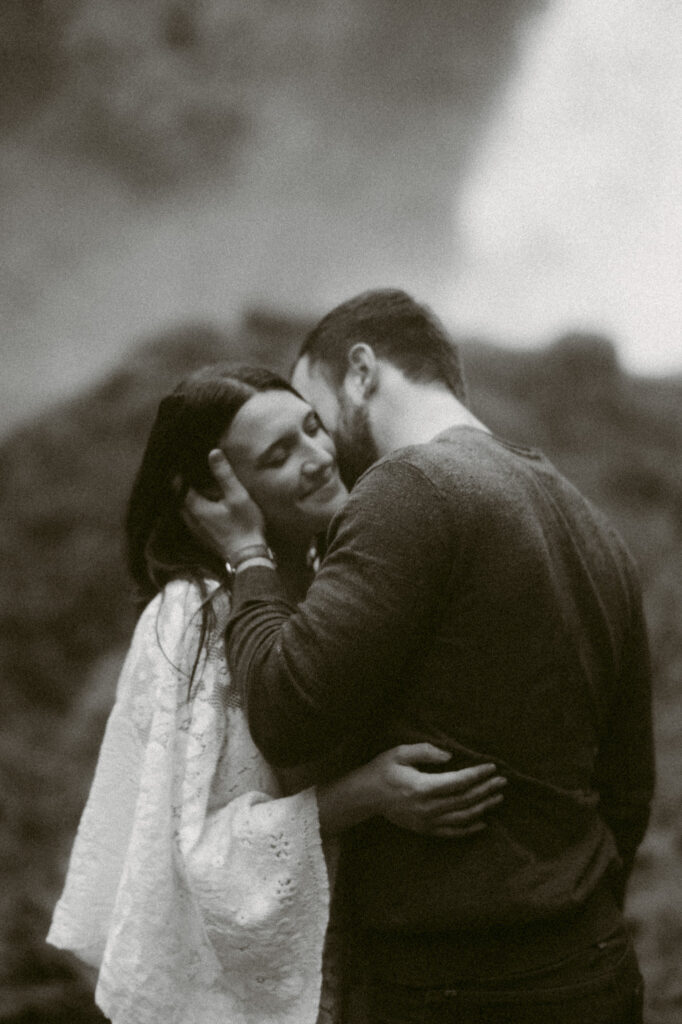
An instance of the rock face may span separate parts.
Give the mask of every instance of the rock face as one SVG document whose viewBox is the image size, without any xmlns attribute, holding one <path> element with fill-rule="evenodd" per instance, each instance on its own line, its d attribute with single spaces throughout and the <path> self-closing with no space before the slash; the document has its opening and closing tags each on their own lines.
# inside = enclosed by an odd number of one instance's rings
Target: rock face
<svg viewBox="0 0 682 1024">
<path fill-rule="evenodd" d="M 229 358 L 287 368 L 306 325 L 258 311 L 229 333 L 192 325 L 155 338 L 130 352 L 124 362 L 99 384 L 17 432 L 0 448 L 1 494 L 0 663 L 3 691 L 0 755 L 4 809 L 0 840 L 6 871 L 0 905 L 1 1020 L 6 1021 L 97 1021 L 89 993 L 90 978 L 42 943 L 52 906 L 58 892 L 73 833 L 85 798 L 122 654 L 135 618 L 123 567 L 121 521 L 126 499 L 159 398 L 190 370 L 201 364 Z M 631 903 L 651 988 L 658 1000 L 657 1019 L 671 1023 L 675 1018 L 672 965 L 680 959 L 680 934 L 668 908 L 676 904 L 672 887 L 680 855 L 674 831 L 682 797 L 676 754 L 682 734 L 682 643 L 679 626 L 682 616 L 682 494 L 677 470 L 682 436 L 682 381 L 643 381 L 621 373 L 605 339 L 571 337 L 542 351 L 514 353 L 472 343 L 463 346 L 474 410 L 500 434 L 542 447 L 576 484 L 610 512 L 637 554 L 644 578 L 655 659 L 659 731 L 659 795 L 652 826 L 633 881 Z"/>
</svg>

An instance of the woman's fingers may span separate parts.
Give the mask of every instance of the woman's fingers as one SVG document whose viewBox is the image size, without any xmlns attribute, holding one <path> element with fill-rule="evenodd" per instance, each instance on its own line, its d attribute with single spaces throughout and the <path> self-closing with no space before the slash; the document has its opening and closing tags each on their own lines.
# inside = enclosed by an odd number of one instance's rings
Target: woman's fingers
<svg viewBox="0 0 682 1024">
<path fill-rule="evenodd" d="M 393 753 L 397 762 L 403 765 L 413 767 L 417 769 L 426 765 L 443 765 L 452 759 L 452 753 L 429 742 L 421 742 L 412 744 L 403 744 L 393 749 Z M 462 790 L 491 775 L 496 771 L 495 763 L 485 763 L 449 772 L 442 772 L 429 776 L 432 781 L 434 792 L 441 790 L 447 792 Z"/>
<path fill-rule="evenodd" d="M 448 810 L 465 809 L 475 805 L 489 796 L 498 794 L 507 784 L 507 779 L 498 775 L 494 775 L 479 784 L 471 787 L 463 792 L 457 792 L 445 795 L 439 794 L 431 798 L 430 807 L 434 813 L 440 813 Z"/>
<path fill-rule="evenodd" d="M 486 830 L 487 826 L 483 821 L 466 827 L 452 825 L 450 826 L 441 826 L 426 830 L 426 834 L 441 838 L 460 838 L 469 836 Z"/>
<path fill-rule="evenodd" d="M 501 803 L 503 799 L 501 792 L 491 795 L 469 807 L 445 811 L 435 815 L 429 819 L 429 828 L 436 828 L 448 826 L 456 826 L 460 827 L 477 823 L 477 819 Z"/>
<path fill-rule="evenodd" d="M 468 835 L 487 827 L 480 817 L 500 803 L 506 779 L 497 773 L 496 766 L 492 763 L 471 766 L 457 771 L 441 772 L 437 771 L 451 758 L 451 754 L 430 743 L 397 746 L 377 756 L 374 763 L 389 795 L 381 812 L 393 824 L 429 835 Z"/>
<path fill-rule="evenodd" d="M 402 744 L 393 750 L 397 762 L 401 764 L 416 767 L 427 764 L 443 764 L 450 760 L 452 756 L 450 752 L 436 746 L 428 741 L 410 744 Z"/>
<path fill-rule="evenodd" d="M 473 788 L 495 776 L 497 770 L 495 764 L 487 763 L 454 771 L 442 772 L 435 774 L 424 773 L 423 790 L 434 797 L 444 797 L 465 794 Z"/>
</svg>

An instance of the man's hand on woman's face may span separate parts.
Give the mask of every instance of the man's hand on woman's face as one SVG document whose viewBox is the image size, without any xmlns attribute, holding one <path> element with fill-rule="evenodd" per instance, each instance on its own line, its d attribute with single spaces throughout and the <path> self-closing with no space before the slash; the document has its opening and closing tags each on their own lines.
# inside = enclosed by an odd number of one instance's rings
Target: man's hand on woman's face
<svg viewBox="0 0 682 1024">
<path fill-rule="evenodd" d="M 262 513 L 238 479 L 224 453 L 218 448 L 209 453 L 208 461 L 213 475 L 222 493 L 222 497 L 215 501 L 204 497 L 190 487 L 185 500 L 183 519 L 194 536 L 201 542 L 216 552 L 224 560 L 234 560 L 241 549 L 255 545 L 265 545 L 264 522 Z"/>
</svg>

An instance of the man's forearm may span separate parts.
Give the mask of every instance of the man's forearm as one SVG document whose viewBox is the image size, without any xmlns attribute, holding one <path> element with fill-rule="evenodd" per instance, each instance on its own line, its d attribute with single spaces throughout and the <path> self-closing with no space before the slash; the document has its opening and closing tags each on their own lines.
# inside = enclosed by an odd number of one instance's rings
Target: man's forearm
<svg viewBox="0 0 682 1024">
<path fill-rule="evenodd" d="M 276 764 L 298 764 L 315 759 L 359 729 L 370 727 L 377 709 L 402 682 L 405 663 L 422 642 L 453 567 L 448 545 L 447 512 L 426 480 L 412 466 L 372 470 L 351 497 L 337 524 L 326 558 L 303 603 L 291 606 L 275 570 L 263 568 L 245 568 L 234 580 L 232 612 L 226 634 L 228 663 L 246 704 L 252 735 L 266 758 Z M 387 524 L 384 507 L 387 502 L 394 512 Z"/>
<path fill-rule="evenodd" d="M 311 746 L 305 743 L 305 730 L 301 731 L 307 718 L 308 706 L 291 679 L 280 679 L 277 650 L 280 631 L 294 610 L 287 597 L 276 571 L 259 567 L 244 570 L 235 577 L 232 596 L 232 609 L 226 632 L 228 659 L 233 677 L 247 708 L 251 731 L 258 746 L 271 763 L 285 765 L 302 764 L 319 753 L 316 740 Z M 303 737 L 300 742 L 295 742 L 294 733 Z M 258 680 L 257 685 L 251 685 L 254 679 Z"/>
<path fill-rule="evenodd" d="M 247 709 L 251 733 L 260 750 L 271 763 L 285 766 L 302 764 L 325 754 L 371 718 L 371 709 L 382 699 L 387 687 L 398 678 L 395 656 L 399 640 L 409 642 L 407 627 L 400 638 L 387 628 L 382 638 L 371 630 L 364 636 L 331 611 L 309 618 L 304 610 L 289 605 L 275 571 L 251 568 L 239 574 L 235 583 L 232 611 L 226 633 L 228 662 Z M 316 610 L 334 605 L 337 595 L 332 581 L 317 590 Z M 368 669 L 372 674 L 372 686 L 367 683 Z"/>
</svg>

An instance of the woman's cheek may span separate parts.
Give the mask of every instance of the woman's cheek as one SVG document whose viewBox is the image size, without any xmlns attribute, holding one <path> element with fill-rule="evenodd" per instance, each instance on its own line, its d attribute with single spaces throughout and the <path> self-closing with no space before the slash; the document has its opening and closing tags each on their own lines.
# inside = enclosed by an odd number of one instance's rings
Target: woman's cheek
<svg viewBox="0 0 682 1024">
<path fill-rule="evenodd" d="M 295 501 L 296 487 L 291 474 L 286 472 L 281 472 L 275 479 L 271 480 L 266 492 L 263 496 L 264 503 L 267 503 L 268 508 L 276 514 L 291 505 Z"/>
</svg>

